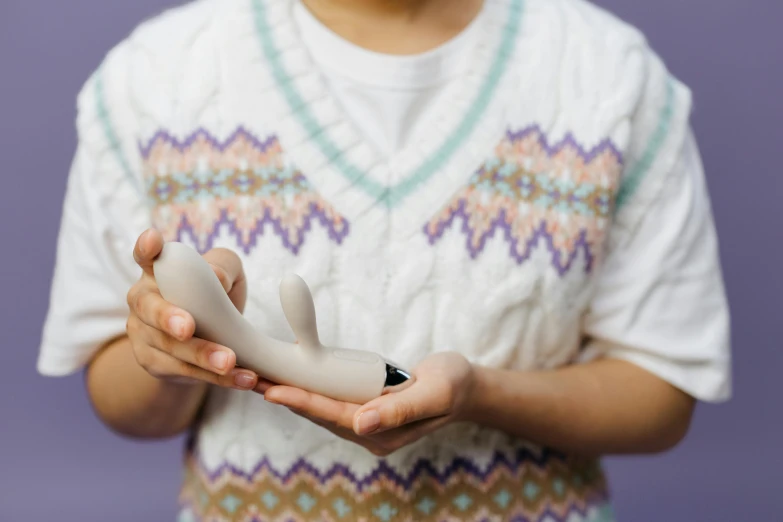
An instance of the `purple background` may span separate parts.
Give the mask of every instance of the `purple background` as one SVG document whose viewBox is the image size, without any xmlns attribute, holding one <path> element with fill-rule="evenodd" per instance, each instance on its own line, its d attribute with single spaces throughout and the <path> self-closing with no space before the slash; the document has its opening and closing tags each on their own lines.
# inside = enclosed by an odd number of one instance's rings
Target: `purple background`
<svg viewBox="0 0 783 522">
<path fill-rule="evenodd" d="M 733 315 L 733 336 L 735 359 L 735 399 L 726 405 L 701 407 L 687 441 L 666 456 L 609 460 L 618 514 L 622 521 L 708 521 L 783 520 L 783 508 L 774 509 L 783 483 L 782 344 L 780 335 L 783 281 L 778 267 L 783 256 L 783 177 L 781 161 L 783 108 L 783 32 L 783 2 L 776 0 L 602 0 L 603 4 L 642 29 L 676 74 L 694 89 L 696 104 L 694 122 L 703 152 L 721 240 L 721 250 Z M 0 0 L 0 150 L 4 174 L 0 198 L 0 223 L 3 248 L 0 327 L 3 377 L 0 381 L 0 521 L 105 521 L 173 520 L 179 477 L 180 441 L 141 444 L 125 441 L 106 431 L 92 416 L 79 376 L 61 380 L 40 378 L 34 368 L 41 326 L 46 307 L 63 191 L 74 146 L 74 101 L 77 90 L 107 50 L 140 21 L 172 4 L 164 0 Z"/>
</svg>

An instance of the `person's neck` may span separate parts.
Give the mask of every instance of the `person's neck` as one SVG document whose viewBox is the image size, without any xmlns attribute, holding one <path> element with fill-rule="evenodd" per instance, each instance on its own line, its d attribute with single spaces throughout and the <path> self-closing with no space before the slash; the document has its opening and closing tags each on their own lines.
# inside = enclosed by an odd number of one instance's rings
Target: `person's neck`
<svg viewBox="0 0 783 522">
<path fill-rule="evenodd" d="M 484 0 L 301 0 L 311 13 L 333 31 L 352 43 L 376 52 L 392 54 L 417 54 L 439 46 L 463 31 L 479 13 Z"/>
</svg>

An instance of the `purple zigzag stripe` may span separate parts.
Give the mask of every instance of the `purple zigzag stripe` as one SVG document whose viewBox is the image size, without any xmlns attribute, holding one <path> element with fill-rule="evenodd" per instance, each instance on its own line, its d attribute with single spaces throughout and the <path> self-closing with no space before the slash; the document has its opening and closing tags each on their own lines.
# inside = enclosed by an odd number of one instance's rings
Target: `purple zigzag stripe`
<svg viewBox="0 0 783 522">
<path fill-rule="evenodd" d="M 361 493 L 382 477 L 405 489 L 411 489 L 419 477 L 426 474 L 434 479 L 441 485 L 445 485 L 449 478 L 459 471 L 463 471 L 482 481 L 487 481 L 489 475 L 502 465 L 513 470 L 528 462 L 543 470 L 551 460 L 565 461 L 565 456 L 551 450 L 544 449 L 540 458 L 524 448 L 517 451 L 516 456 L 510 459 L 500 452 L 495 453 L 487 468 L 483 470 L 467 458 L 460 457 L 455 459 L 439 474 L 430 461 L 423 458 L 419 459 L 409 473 L 405 477 L 396 471 L 383 460 L 379 461 L 378 466 L 366 476 L 359 478 L 344 464 L 335 463 L 323 474 L 303 458 L 299 458 L 285 473 L 274 468 L 266 456 L 248 473 L 228 463 L 224 463 L 213 471 L 208 470 L 205 464 L 196 456 L 196 462 L 202 473 L 206 475 L 209 482 L 215 482 L 225 473 L 252 482 L 253 478 L 265 470 L 283 483 L 287 483 L 296 475 L 303 471 L 325 484 L 336 476 L 340 476 L 349 480 Z"/>
<path fill-rule="evenodd" d="M 530 517 L 522 515 L 517 515 L 507 520 L 511 522 L 573 522 L 573 515 L 578 515 L 586 519 L 588 516 L 588 510 L 592 507 L 596 507 L 606 503 L 608 499 L 596 497 L 586 500 L 586 505 L 583 509 L 576 505 L 570 505 L 563 516 L 559 516 L 549 507 L 542 511 L 538 517 Z M 303 518 L 288 518 L 283 520 L 274 518 L 263 518 L 253 515 L 247 522 L 301 522 Z M 469 522 L 493 522 L 494 518 L 482 518 L 480 519 L 475 519 Z M 191 503 L 185 503 L 180 506 L 183 509 L 192 508 Z"/>
<path fill-rule="evenodd" d="M 329 235 L 337 244 L 341 244 L 343 239 L 349 234 L 350 223 L 344 220 L 344 229 L 340 231 L 336 230 L 331 220 L 312 202 L 309 208 L 310 212 L 303 217 L 304 225 L 296 231 L 297 241 L 292 243 L 280 219 L 272 218 L 269 208 L 265 210 L 263 216 L 253 229 L 249 231 L 250 240 L 246 245 L 242 241 L 242 231 L 237 227 L 235 222 L 229 219 L 225 209 L 221 211 L 221 217 L 215 224 L 211 233 L 207 236 L 206 243 L 202 248 L 199 240 L 186 216 L 182 215 L 182 220 L 177 233 L 177 242 L 182 240 L 186 232 L 203 253 L 211 249 L 222 225 L 228 225 L 230 233 L 235 236 L 237 242 L 247 255 L 256 246 L 258 237 L 262 236 L 266 225 L 271 225 L 275 234 L 281 238 L 285 247 L 297 256 L 303 243 L 305 233 L 310 231 L 312 227 L 312 221 L 316 219 L 323 225 Z"/>
<path fill-rule="evenodd" d="M 237 140 L 241 137 L 245 138 L 259 151 L 264 152 L 277 140 L 277 136 L 273 135 L 269 136 L 266 140 L 262 141 L 257 138 L 250 132 L 240 126 L 225 140 L 222 143 L 206 130 L 202 128 L 197 130 L 189 135 L 183 140 L 178 139 L 166 131 L 161 130 L 155 133 L 153 137 L 149 139 L 146 145 L 140 142 L 139 145 L 140 152 L 143 158 L 148 159 L 152 149 L 158 141 L 163 141 L 176 148 L 179 152 L 183 152 L 200 138 L 204 138 L 207 142 L 222 153 Z"/>
<path fill-rule="evenodd" d="M 471 258 L 475 259 L 482 250 L 488 238 L 494 236 L 496 230 L 501 229 L 504 233 L 505 239 L 510 243 L 510 255 L 520 264 L 528 260 L 539 241 L 543 240 L 552 256 L 552 263 L 561 277 L 569 270 L 581 249 L 585 254 L 587 261 L 585 271 L 590 272 L 594 257 L 586 238 L 586 231 L 582 230 L 574 245 L 574 248 L 564 261 L 560 251 L 554 245 L 554 240 L 546 229 L 546 221 L 542 222 L 534 231 L 533 235 L 526 241 L 524 251 L 520 254 L 518 249 L 519 240 L 512 235 L 510 223 L 507 222 L 505 210 L 501 209 L 497 217 L 492 221 L 489 229 L 481 235 L 476 246 L 473 246 L 471 240 L 475 233 L 469 225 L 470 217 L 465 208 L 467 202 L 463 199 L 459 203 L 457 209 L 449 215 L 448 219 L 438 222 L 436 233 L 432 234 L 428 231 L 429 226 L 424 226 L 424 232 L 428 236 L 430 244 L 434 245 L 452 225 L 457 216 L 462 219 L 462 231 L 467 237 L 467 245 Z"/>
<path fill-rule="evenodd" d="M 537 140 L 542 148 L 547 152 L 548 156 L 554 156 L 567 146 L 575 148 L 583 159 L 589 163 L 606 150 L 610 151 L 616 158 L 621 166 L 623 165 L 623 155 L 612 142 L 608 138 L 602 141 L 590 150 L 586 150 L 575 138 L 569 131 L 562 140 L 553 144 L 549 143 L 543 130 L 537 125 L 532 125 L 518 131 L 507 131 L 506 136 L 512 142 L 523 139 L 531 135 L 537 135 Z"/>
</svg>

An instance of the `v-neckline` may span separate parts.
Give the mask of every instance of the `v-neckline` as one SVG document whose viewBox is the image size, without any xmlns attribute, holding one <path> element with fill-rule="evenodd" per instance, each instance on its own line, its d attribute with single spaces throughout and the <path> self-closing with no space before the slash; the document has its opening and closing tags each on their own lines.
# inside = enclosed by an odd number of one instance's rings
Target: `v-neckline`
<svg viewBox="0 0 783 522">
<path fill-rule="evenodd" d="M 433 119 L 418 142 L 409 144 L 387 160 L 362 135 L 358 128 L 343 110 L 313 62 L 299 34 L 293 12 L 294 0 L 251 0 L 256 33 L 278 100 L 276 120 L 278 139 L 292 160 L 324 198 L 349 220 L 376 218 L 383 219 L 390 214 L 400 216 L 392 222 L 393 234 L 406 234 L 422 226 L 429 214 L 447 201 L 489 154 L 502 132 L 503 105 L 496 91 L 507 82 L 505 73 L 516 42 L 521 23 L 523 0 L 485 0 L 480 17 L 482 37 L 470 57 L 464 81 L 451 95 L 453 99 Z M 434 180 L 438 186 L 435 191 L 423 189 Z M 394 212 L 405 207 L 406 212 Z"/>
</svg>

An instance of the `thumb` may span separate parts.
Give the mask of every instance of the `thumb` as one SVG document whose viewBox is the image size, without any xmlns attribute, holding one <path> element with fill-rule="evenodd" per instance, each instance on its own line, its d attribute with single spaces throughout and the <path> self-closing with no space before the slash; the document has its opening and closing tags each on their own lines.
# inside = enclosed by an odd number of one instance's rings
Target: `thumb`
<svg viewBox="0 0 783 522">
<path fill-rule="evenodd" d="M 133 256 L 136 263 L 143 269 L 144 273 L 150 276 L 154 276 L 153 269 L 153 263 L 163 249 L 164 241 L 160 232 L 154 229 L 148 229 L 139 236 L 134 247 Z"/>
</svg>

